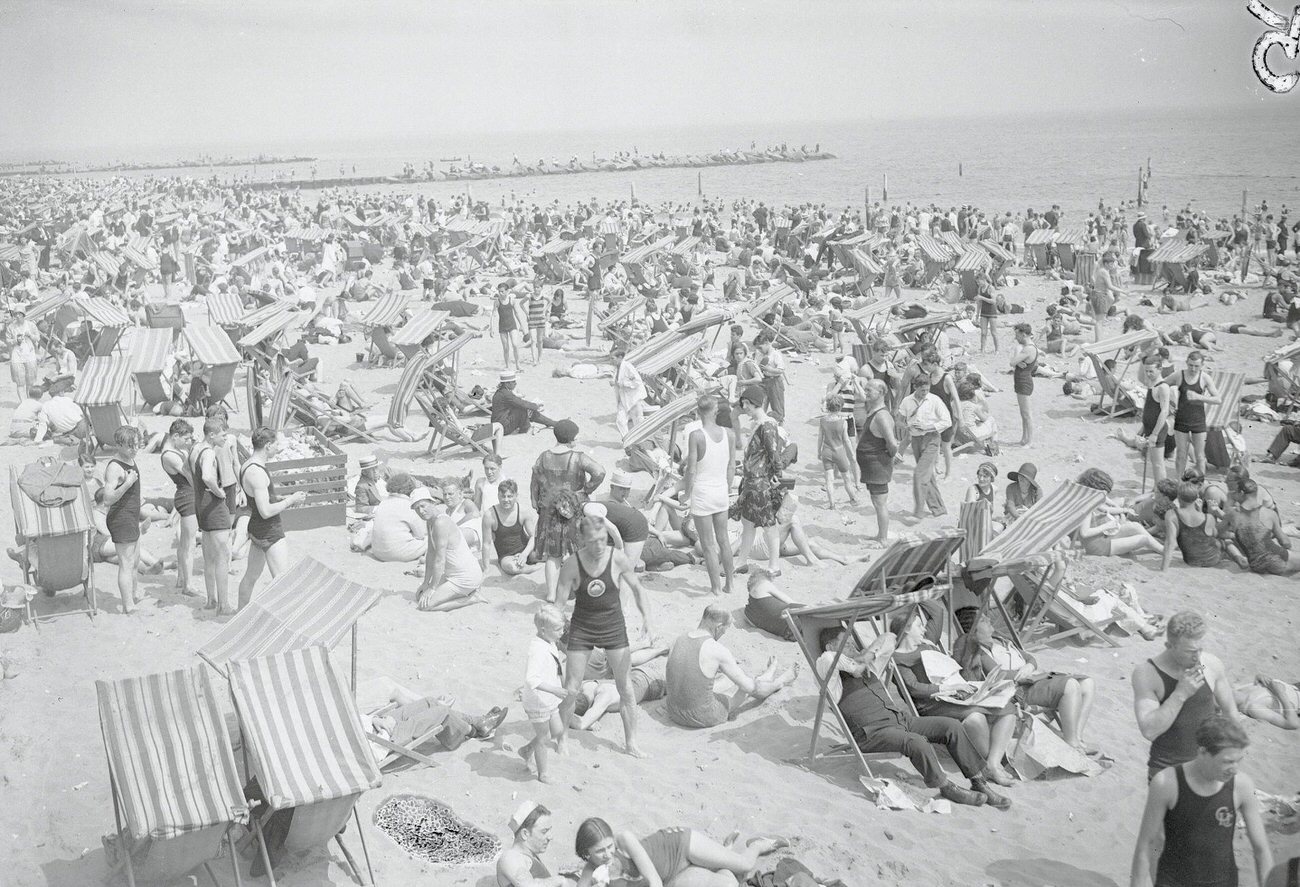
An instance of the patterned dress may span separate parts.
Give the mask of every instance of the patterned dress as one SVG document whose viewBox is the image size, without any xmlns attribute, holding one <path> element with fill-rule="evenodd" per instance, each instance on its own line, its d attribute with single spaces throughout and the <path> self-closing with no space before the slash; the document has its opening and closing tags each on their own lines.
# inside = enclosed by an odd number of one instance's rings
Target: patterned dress
<svg viewBox="0 0 1300 887">
<path fill-rule="evenodd" d="M 760 528 L 778 524 L 777 512 L 783 495 L 780 485 L 783 449 L 775 421 L 769 417 L 756 428 L 747 445 L 742 462 L 742 475 L 739 485 L 739 497 L 729 510 L 730 518 L 746 521 Z"/>
<path fill-rule="evenodd" d="M 587 497 L 583 492 L 587 479 L 582 463 L 581 454 L 575 451 L 560 453 L 545 451 L 538 458 L 533 468 L 532 483 L 533 499 L 538 515 L 537 519 L 535 552 L 537 557 L 545 559 L 561 559 L 573 552 L 577 518 Z"/>
</svg>

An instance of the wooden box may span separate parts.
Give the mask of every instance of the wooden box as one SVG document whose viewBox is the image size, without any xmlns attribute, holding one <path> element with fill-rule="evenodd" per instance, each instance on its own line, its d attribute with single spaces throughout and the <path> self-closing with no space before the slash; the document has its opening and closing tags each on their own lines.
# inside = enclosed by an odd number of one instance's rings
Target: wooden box
<svg viewBox="0 0 1300 887">
<path fill-rule="evenodd" d="M 306 459 L 272 461 L 267 466 L 278 499 L 300 491 L 308 493 L 307 501 L 302 505 L 289 508 L 281 513 L 282 525 L 287 532 L 330 526 L 346 526 L 347 494 L 347 456 L 317 429 L 309 428 L 281 434 L 299 433 L 313 436 L 319 448 L 324 449 L 328 454 Z M 248 451 L 240 444 L 239 451 L 241 459 L 247 459 Z"/>
</svg>

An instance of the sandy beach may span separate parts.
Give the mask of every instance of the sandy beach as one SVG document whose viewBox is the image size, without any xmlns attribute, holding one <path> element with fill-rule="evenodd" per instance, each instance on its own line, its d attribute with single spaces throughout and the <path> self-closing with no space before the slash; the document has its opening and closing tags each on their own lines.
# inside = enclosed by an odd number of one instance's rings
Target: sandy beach
<svg viewBox="0 0 1300 887">
<path fill-rule="evenodd" d="M 877 810 L 865 797 L 850 758 L 804 766 L 817 695 L 806 667 L 795 684 L 724 727 L 689 732 L 668 723 L 660 701 L 641 708 L 641 761 L 621 754 L 622 731 L 611 716 L 597 733 L 572 734 L 568 758 L 553 759 L 553 785 L 536 783 L 514 752 L 532 735 L 517 697 L 534 611 L 545 595 L 540 575 L 507 580 L 492 570 L 479 605 L 450 614 L 420 614 L 412 603 L 417 580 L 403 574 L 404 567 L 350 552 L 345 528 L 332 527 L 290 534 L 293 559 L 310 556 L 355 581 L 383 590 L 382 600 L 359 622 L 359 702 L 376 679 L 389 678 L 428 695 L 449 694 L 470 714 L 509 704 L 512 713 L 493 739 L 437 755 L 438 767 L 393 772 L 359 802 L 363 823 L 391 795 L 416 792 L 449 804 L 463 818 L 507 840 L 506 819 L 521 799 L 534 799 L 554 810 L 556 839 L 546 857 L 553 870 L 576 868 L 571 842 L 577 822 L 594 815 L 640 834 L 668 825 L 788 837 L 793 855 L 823 877 L 851 885 L 898 884 L 1100 887 L 1125 884 L 1145 791 L 1146 745 L 1134 721 L 1129 677 L 1135 665 L 1159 652 L 1162 642 L 1128 638 L 1117 648 L 1080 644 L 1038 653 L 1043 668 L 1092 675 L 1099 691 L 1088 738 L 1114 760 L 1099 776 L 1019 783 L 1007 791 L 1015 804 L 1008 813 L 958 808 L 948 815 Z M 136 614 L 120 615 L 110 564 L 96 568 L 102 610 L 96 619 L 72 615 L 0 638 L 7 679 L 0 682 L 0 861 L 0 884 L 69 887 L 100 882 L 106 869 L 100 837 L 112 830 L 113 815 L 93 682 L 194 665 L 196 649 L 217 631 L 220 621 L 174 591 L 175 574 L 142 577 L 143 602 Z M 1211 624 L 1205 647 L 1222 657 L 1235 684 L 1249 683 L 1258 671 L 1295 681 L 1300 675 L 1295 580 L 1175 566 L 1161 574 L 1158 555 L 1139 559 L 1087 558 L 1073 573 L 1081 588 L 1133 583 L 1150 613 L 1199 610 Z M 1108 436 L 1119 423 L 1090 417 L 1086 404 L 1060 395 L 1060 383 L 1040 378 L 1034 400 L 1038 437 L 1029 451 L 1008 446 L 1020 429 L 1006 365 L 1009 353 L 978 355 L 978 336 L 952 334 L 1003 393 L 989 396 L 1000 430 L 998 502 L 1007 472 L 1028 460 L 1037 462 L 1045 490 L 1093 465 L 1115 476 L 1117 494 L 1136 494 L 1143 474 L 1136 454 Z M 827 510 L 816 455 L 817 414 L 835 356 L 814 352 L 807 360 L 791 359 L 788 428 L 801 453 L 793 472 L 808 534 L 843 552 L 856 554 L 874 522 L 869 506 Z M 551 377 L 569 357 L 547 350 L 543 364 L 520 373 L 519 393 L 546 401 L 548 414 L 577 421 L 582 445 L 609 470 L 623 456 L 614 425 L 614 396 L 609 381 Z M 711 598 L 703 566 L 645 575 L 658 639 L 666 643 L 694 626 Z M 435 867 L 418 862 L 369 825 L 367 843 L 378 883 L 490 887 L 491 867 Z M 1300 736 L 1249 721 L 1252 742 L 1244 767 L 1264 792 L 1294 796 L 1300 767 Z M 343 445 L 353 476 L 360 457 L 373 451 L 393 470 L 448 476 L 482 472 L 475 458 L 450 453 L 435 464 L 415 444 Z M 386 405 L 401 370 L 363 368 L 355 363 L 356 344 L 314 347 L 325 382 L 350 379 L 370 401 Z M 810 605 L 845 597 L 865 565 L 804 567 L 787 560 L 781 588 Z M 738 616 L 724 642 L 752 674 L 774 655 L 788 665 L 800 658 L 796 648 L 747 627 L 740 588 L 725 602 Z M 959 456 L 941 486 L 953 515 L 915 523 L 896 519 L 895 534 L 953 527 L 956 509 L 982 457 Z M 1275 340 L 1224 335 L 1211 367 L 1257 374 Z M 280 884 L 349 883 L 338 858 L 317 850 L 283 866 Z M 461 384 L 493 387 L 501 365 L 499 344 L 483 337 L 461 354 Z M 503 474 L 526 487 L 532 461 L 552 440 L 546 432 L 505 438 Z M 1061 285 L 1032 274 L 1005 292 L 1037 328 Z M 1259 465 L 1253 469 L 1291 521 L 1300 505 L 1300 479 L 1291 468 Z M 1197 320 L 1252 317 L 1263 290 L 1250 288 L 1246 303 L 1198 309 Z M 872 765 L 920 799 L 930 796 L 905 760 Z M 141 456 L 145 495 L 171 493 L 156 456 Z M 896 513 L 910 506 L 911 458 L 895 474 L 890 503 Z M 0 468 L 25 464 L 51 448 L 0 447 Z M 1278 859 L 1300 851 L 1300 836 L 1273 830 L 1269 836 Z M 1246 440 L 1256 454 L 1271 440 L 1273 428 L 1245 424 Z M 168 532 L 154 530 L 144 545 L 161 554 L 174 544 Z M 6 559 L 0 566 L 5 585 L 21 581 L 17 565 Z M 43 610 L 75 605 L 74 594 L 37 602 Z M 6 426 L 15 402 L 6 382 L 0 420 Z M 1238 865 L 1250 872 L 1249 852 L 1238 834 Z M 333 652 L 338 667 L 349 666 L 347 641 Z M 231 424 L 246 433 L 248 418 L 242 403 Z M 162 430 L 168 420 L 145 415 L 150 431 Z M 11 504 L 3 497 L 0 522 L 12 522 Z M 649 486 L 649 475 L 638 474 L 634 498 Z M 580 317 L 586 301 L 573 301 L 570 313 Z"/>
</svg>

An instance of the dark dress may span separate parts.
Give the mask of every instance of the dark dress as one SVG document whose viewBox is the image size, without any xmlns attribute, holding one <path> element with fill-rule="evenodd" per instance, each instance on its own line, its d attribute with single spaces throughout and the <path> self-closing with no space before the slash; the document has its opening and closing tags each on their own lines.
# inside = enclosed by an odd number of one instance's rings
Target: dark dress
<svg viewBox="0 0 1300 887">
<path fill-rule="evenodd" d="M 535 504 L 538 512 L 535 551 L 540 559 L 561 559 L 573 552 L 577 517 L 587 497 L 583 492 L 587 478 L 581 464 L 581 456 L 578 452 L 558 453 L 547 451 L 539 455 L 533 469 L 533 484 L 536 491 Z M 566 503 L 576 501 L 576 505 L 570 514 Z M 572 499 L 562 494 L 566 491 L 572 494 Z"/>
<path fill-rule="evenodd" d="M 738 498 L 728 511 L 731 518 L 746 521 L 758 527 L 774 526 L 778 523 L 777 514 L 783 495 L 779 482 L 782 470 L 782 447 L 775 422 L 769 417 L 756 428 L 748 443 L 743 459 Z"/>
<path fill-rule="evenodd" d="M 137 471 L 137 479 L 107 511 L 106 522 L 110 538 L 117 544 L 125 544 L 135 542 L 140 538 L 140 510 L 141 506 L 140 485 L 137 465 L 112 458 L 111 462 L 120 465 L 125 471 Z"/>
</svg>

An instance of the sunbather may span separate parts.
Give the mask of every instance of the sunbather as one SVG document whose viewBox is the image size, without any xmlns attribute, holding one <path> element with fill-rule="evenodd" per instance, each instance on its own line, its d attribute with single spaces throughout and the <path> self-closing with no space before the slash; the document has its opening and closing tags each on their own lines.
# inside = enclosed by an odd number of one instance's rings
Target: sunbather
<svg viewBox="0 0 1300 887">
<path fill-rule="evenodd" d="M 1256 676 L 1254 683 L 1237 687 L 1233 694 L 1239 711 L 1249 717 L 1285 730 L 1300 730 L 1300 682 L 1289 683 L 1261 674 Z"/>
<path fill-rule="evenodd" d="M 1133 556 L 1150 552 L 1163 552 L 1164 546 L 1138 523 L 1123 518 L 1122 511 L 1104 503 L 1091 513 L 1086 523 L 1071 534 L 1086 554 L 1096 556 Z M 1109 494 L 1113 488 L 1113 481 L 1109 474 L 1096 468 L 1089 468 L 1078 477 L 1077 483 Z"/>
<path fill-rule="evenodd" d="M 621 698 L 605 651 L 596 649 L 588 660 L 580 690 L 581 695 L 576 701 L 573 713 L 568 726 L 575 729 L 595 730 L 598 722 L 608 712 L 620 712 Z M 666 688 L 662 667 L 654 666 L 654 660 L 668 655 L 668 647 L 643 647 L 630 650 L 630 667 L 629 678 L 637 705 L 660 699 L 665 696 Z"/>
<path fill-rule="evenodd" d="M 659 884 L 665 887 L 685 887 L 711 885 L 718 887 L 746 882 L 757 866 L 760 857 L 789 845 L 784 839 L 756 838 L 746 843 L 743 850 L 736 848 L 738 833 L 721 844 L 699 830 L 678 827 L 661 829 L 643 838 L 624 831 L 617 834 L 603 819 L 591 818 L 580 823 L 575 841 L 575 852 L 585 863 L 576 887 L 603 887 L 607 884 Z"/>
</svg>

